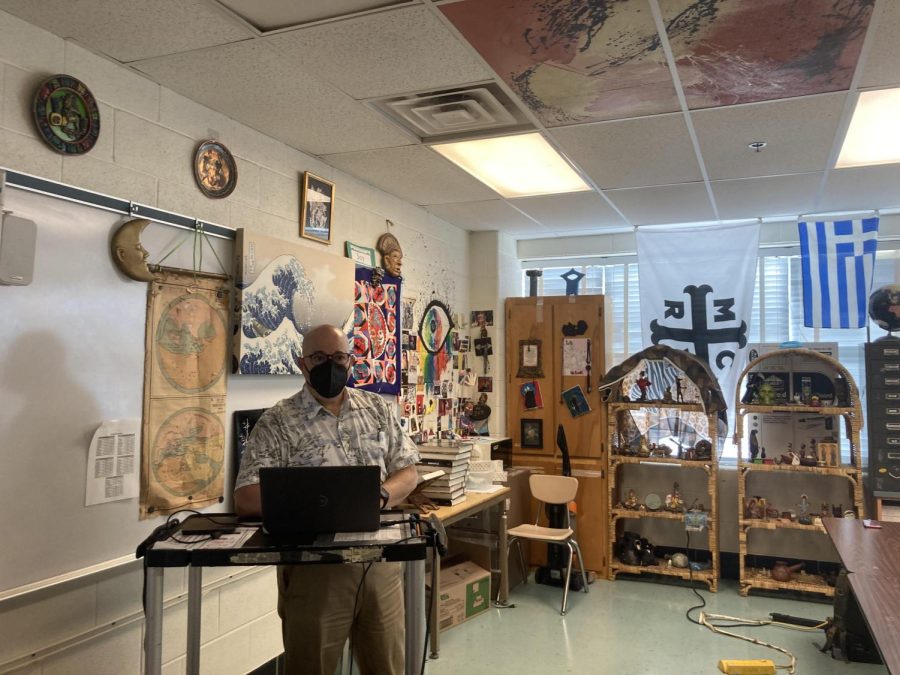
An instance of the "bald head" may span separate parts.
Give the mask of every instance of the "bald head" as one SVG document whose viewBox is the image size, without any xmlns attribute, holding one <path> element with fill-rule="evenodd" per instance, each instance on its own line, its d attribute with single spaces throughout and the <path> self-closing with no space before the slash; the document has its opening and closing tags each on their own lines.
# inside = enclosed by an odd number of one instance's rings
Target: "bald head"
<svg viewBox="0 0 900 675">
<path fill-rule="evenodd" d="M 304 335 L 302 350 L 304 355 L 307 356 L 315 352 L 322 352 L 327 354 L 331 354 L 335 352 L 349 352 L 349 344 L 347 339 L 341 330 L 336 327 L 331 325 L 323 324 L 313 328 Z"/>
</svg>

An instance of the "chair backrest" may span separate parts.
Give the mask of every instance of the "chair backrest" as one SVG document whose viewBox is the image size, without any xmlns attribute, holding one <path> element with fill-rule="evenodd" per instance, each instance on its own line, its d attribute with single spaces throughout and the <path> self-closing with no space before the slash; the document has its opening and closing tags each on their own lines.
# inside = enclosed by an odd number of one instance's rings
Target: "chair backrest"
<svg viewBox="0 0 900 675">
<path fill-rule="evenodd" d="M 532 495 L 540 501 L 546 504 L 566 504 L 575 499 L 578 487 L 578 479 L 574 477 L 542 474 L 530 474 L 529 483 Z"/>
</svg>

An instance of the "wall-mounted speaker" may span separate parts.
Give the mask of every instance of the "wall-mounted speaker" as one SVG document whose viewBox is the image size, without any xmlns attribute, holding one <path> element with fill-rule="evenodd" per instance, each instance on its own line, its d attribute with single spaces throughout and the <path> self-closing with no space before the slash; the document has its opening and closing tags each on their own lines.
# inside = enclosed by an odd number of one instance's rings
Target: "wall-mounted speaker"
<svg viewBox="0 0 900 675">
<path fill-rule="evenodd" d="M 32 283 L 36 241 L 36 223 L 4 212 L 0 218 L 0 284 L 11 285 L 27 285 Z"/>
</svg>

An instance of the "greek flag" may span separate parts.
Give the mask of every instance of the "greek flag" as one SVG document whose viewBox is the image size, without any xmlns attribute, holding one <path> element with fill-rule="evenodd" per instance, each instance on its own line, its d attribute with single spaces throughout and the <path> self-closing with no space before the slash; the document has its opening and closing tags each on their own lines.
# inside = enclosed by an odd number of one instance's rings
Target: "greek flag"
<svg viewBox="0 0 900 675">
<path fill-rule="evenodd" d="M 804 314 L 804 326 L 826 328 L 860 328 L 866 326 L 867 301 L 873 278 L 879 219 L 873 218 L 810 223 L 798 222 L 801 254 Z"/>
</svg>

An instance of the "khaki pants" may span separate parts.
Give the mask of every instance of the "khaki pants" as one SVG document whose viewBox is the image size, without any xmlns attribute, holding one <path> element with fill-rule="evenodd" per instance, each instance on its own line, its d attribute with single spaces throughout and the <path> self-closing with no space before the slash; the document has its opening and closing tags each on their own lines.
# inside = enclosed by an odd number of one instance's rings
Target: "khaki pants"
<svg viewBox="0 0 900 675">
<path fill-rule="evenodd" d="M 405 618 L 400 563 L 366 563 L 281 566 L 278 571 L 279 600 L 278 611 L 282 621 L 287 675 L 334 675 L 347 638 L 351 636 L 354 658 L 362 675 L 404 675 Z M 353 618 L 354 604 L 356 608 L 355 622 Z"/>
</svg>

